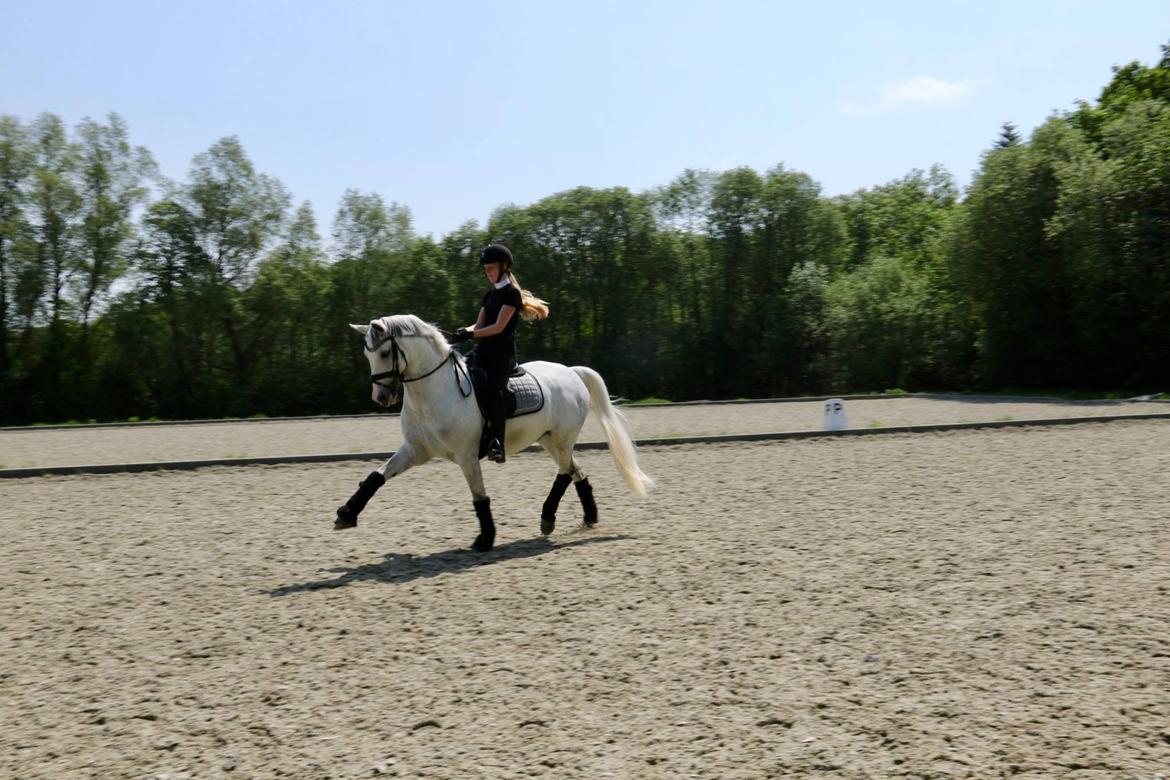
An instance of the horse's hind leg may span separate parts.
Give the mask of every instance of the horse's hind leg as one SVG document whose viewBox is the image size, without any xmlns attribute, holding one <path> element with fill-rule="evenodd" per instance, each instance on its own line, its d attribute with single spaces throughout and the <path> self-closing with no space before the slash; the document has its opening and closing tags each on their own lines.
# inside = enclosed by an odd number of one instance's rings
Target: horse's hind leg
<svg viewBox="0 0 1170 780">
<path fill-rule="evenodd" d="M 557 464 L 558 474 L 542 508 L 541 523 L 541 534 L 548 535 L 555 531 L 556 514 L 561 500 L 570 482 L 575 482 L 578 494 L 585 508 L 585 522 L 589 527 L 597 523 L 597 510 L 587 478 L 572 456 L 574 442 L 555 442 L 547 437 L 540 442 Z"/>
<path fill-rule="evenodd" d="M 597 506 L 593 496 L 593 492 L 587 476 L 578 466 L 574 459 L 571 463 L 571 472 L 575 488 L 582 505 L 584 514 L 584 523 L 588 528 L 596 525 L 599 519 Z"/>
</svg>

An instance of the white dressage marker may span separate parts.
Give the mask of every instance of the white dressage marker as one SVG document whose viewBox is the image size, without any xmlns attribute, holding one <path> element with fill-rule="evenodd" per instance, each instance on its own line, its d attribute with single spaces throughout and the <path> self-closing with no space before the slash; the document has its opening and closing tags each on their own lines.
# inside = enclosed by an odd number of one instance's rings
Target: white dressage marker
<svg viewBox="0 0 1170 780">
<path fill-rule="evenodd" d="M 823 426 L 825 431 L 838 431 L 847 429 L 849 427 L 843 399 L 839 398 L 827 399 L 825 403 L 824 420 Z"/>
</svg>

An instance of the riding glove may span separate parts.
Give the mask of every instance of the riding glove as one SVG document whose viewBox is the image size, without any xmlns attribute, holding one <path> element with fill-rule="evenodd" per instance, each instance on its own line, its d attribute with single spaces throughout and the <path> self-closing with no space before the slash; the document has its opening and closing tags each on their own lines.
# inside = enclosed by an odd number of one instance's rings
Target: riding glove
<svg viewBox="0 0 1170 780">
<path fill-rule="evenodd" d="M 451 344 L 458 344 L 473 339 L 474 337 L 472 330 L 468 328 L 464 327 L 459 329 L 448 338 L 448 342 Z"/>
</svg>

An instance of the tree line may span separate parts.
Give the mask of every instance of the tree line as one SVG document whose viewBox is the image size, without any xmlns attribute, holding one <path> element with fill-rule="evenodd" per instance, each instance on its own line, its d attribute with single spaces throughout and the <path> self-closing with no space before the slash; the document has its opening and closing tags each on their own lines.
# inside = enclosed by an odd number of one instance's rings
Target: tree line
<svg viewBox="0 0 1170 780">
<path fill-rule="evenodd" d="M 185 181 L 166 180 L 117 115 L 68 127 L 51 112 L 29 120 L 0 115 L 0 421 L 7 424 L 72 420 L 317 414 L 368 411 L 367 363 L 346 324 L 406 311 L 447 328 L 472 320 L 485 285 L 476 262 L 479 247 L 495 239 L 512 247 L 521 283 L 552 303 L 552 317 L 518 330 L 520 357 L 594 366 L 622 396 L 687 399 L 907 390 L 1030 389 L 1158 391 L 1170 389 L 1170 45 L 1157 64 L 1119 66 L 1097 100 L 1052 116 L 1025 138 L 1008 122 L 990 143 L 965 194 L 940 166 L 851 194 L 828 198 L 810 175 L 785 168 L 685 171 L 672 182 L 646 192 L 578 187 L 525 206 L 502 205 L 483 227 L 470 221 L 437 239 L 415 233 L 408 207 L 351 189 L 342 198 L 325 239 L 307 202 L 296 206 L 280 181 L 256 170 L 237 138 L 226 137 L 195 157 Z"/>
</svg>

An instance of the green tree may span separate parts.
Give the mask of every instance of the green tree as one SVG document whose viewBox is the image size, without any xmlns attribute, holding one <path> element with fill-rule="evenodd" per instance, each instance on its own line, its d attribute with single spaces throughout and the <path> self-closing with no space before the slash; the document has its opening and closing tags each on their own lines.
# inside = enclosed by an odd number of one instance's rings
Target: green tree
<svg viewBox="0 0 1170 780">
<path fill-rule="evenodd" d="M 981 378 L 987 386 L 1058 387 L 1076 385 L 1080 359 L 1075 350 L 1074 280 L 1058 241 L 1053 240 L 1047 227 L 1057 209 L 1059 194 L 1059 170 L 1078 153 L 1078 133 L 1065 122 L 1055 117 L 1035 132 L 1029 144 L 991 150 L 985 155 L 959 216 L 950 254 L 953 272 L 964 294 L 970 298 L 980 325 Z"/>
<path fill-rule="evenodd" d="M 214 343 L 214 322 L 209 323 L 201 303 L 211 279 L 210 263 L 199 244 L 195 216 L 175 198 L 166 198 L 150 205 L 142 220 L 142 240 L 136 259 L 138 289 L 144 310 L 142 315 L 159 323 L 158 332 L 166 334 L 167 338 L 154 340 L 156 350 L 152 364 L 153 392 L 158 401 L 156 414 L 170 418 L 205 416 L 213 412 L 208 396 L 209 377 L 213 372 L 210 345 Z"/>
<path fill-rule="evenodd" d="M 111 284 L 127 270 L 129 264 L 128 249 L 134 234 L 131 212 L 147 198 L 144 178 L 157 174 L 151 154 L 144 147 L 131 147 L 126 123 L 116 114 L 110 114 L 105 125 L 88 119 L 82 121 L 78 129 L 78 193 L 81 203 L 81 217 L 78 252 L 80 284 L 80 358 L 83 371 L 89 363 L 88 339 L 91 314 L 95 305 L 108 290 Z"/>
<path fill-rule="evenodd" d="M 237 138 L 229 137 L 216 142 L 210 149 L 194 158 L 189 182 L 180 193 L 182 205 L 191 214 L 196 242 L 207 262 L 207 276 L 201 289 L 205 314 L 221 325 L 229 359 L 228 368 L 239 391 L 234 411 L 251 413 L 256 401 L 252 378 L 253 359 L 267 334 L 255 325 L 252 315 L 243 304 L 241 294 L 253 280 L 257 263 L 279 236 L 291 200 L 286 189 L 274 178 L 257 172 Z"/>
<path fill-rule="evenodd" d="M 32 172 L 33 157 L 27 130 L 17 117 L 0 114 L 0 390 L 4 390 L 8 382 L 10 367 L 9 347 L 13 297 L 22 256 L 26 256 L 30 230 L 25 216 L 28 182 Z"/>
<path fill-rule="evenodd" d="M 603 190 L 581 187 L 547 197 L 526 208 L 502 207 L 492 215 L 487 233 L 494 240 L 503 240 L 513 251 L 521 284 L 552 304 L 550 319 L 521 329 L 521 346 L 524 356 L 557 355 L 566 362 L 586 362 L 611 376 L 620 393 L 628 379 L 620 357 L 629 349 L 636 311 L 652 305 L 638 296 L 638 259 L 649 254 L 655 227 L 648 199 L 620 187 Z"/>
<path fill-rule="evenodd" d="M 1000 149 L 1019 145 L 1022 141 L 1015 125 L 1010 122 L 1004 122 L 1001 128 L 1001 132 L 995 143 L 994 148 Z"/>
<path fill-rule="evenodd" d="M 1076 335 L 1081 374 L 1102 387 L 1160 388 L 1170 381 L 1170 336 L 1170 296 L 1170 192 L 1170 103 L 1151 101 L 1136 102 L 1101 126 L 1102 148 L 1082 142 L 1067 164 L 1058 169 L 1060 192 L 1057 210 L 1048 226 L 1049 235 L 1060 245 L 1074 281 Z"/>
<path fill-rule="evenodd" d="M 849 245 L 847 267 L 854 268 L 869 260 L 881 257 L 904 257 L 919 267 L 930 265 L 937 256 L 936 245 L 958 200 L 958 188 L 953 178 L 945 168 L 935 165 L 927 172 L 915 170 L 906 176 L 886 184 L 835 199 L 847 227 Z"/>
<path fill-rule="evenodd" d="M 478 261 L 480 251 L 489 241 L 487 234 L 481 229 L 476 221 L 471 220 L 462 224 L 453 231 L 444 235 L 439 242 L 443 257 L 443 265 L 451 282 L 452 323 L 462 326 L 472 321 L 476 313 L 475 308 L 484 291 L 484 280 Z"/>
<path fill-rule="evenodd" d="M 409 209 L 394 202 L 386 204 L 382 197 L 375 193 L 362 193 L 353 189 L 348 189 L 344 192 L 333 223 L 334 255 L 340 259 L 367 259 L 403 252 L 413 236 L 412 221 Z"/>
<path fill-rule="evenodd" d="M 33 123 L 34 169 L 30 209 L 36 244 L 36 265 L 29 268 L 22 309 L 25 321 L 31 325 L 46 282 L 50 297 L 51 338 L 60 348 L 61 326 L 66 306 L 65 296 L 66 286 L 78 269 L 78 235 L 81 201 L 75 182 L 78 161 L 76 147 L 68 140 L 65 127 L 60 118 L 52 114 L 42 114 Z"/>
<path fill-rule="evenodd" d="M 46 113 L 35 118 L 30 129 L 33 166 L 25 212 L 29 229 L 29 239 L 16 280 L 15 313 L 22 329 L 19 348 L 21 368 L 22 395 L 27 413 L 39 417 L 56 415 L 64 401 L 59 394 L 33 392 L 33 387 L 58 387 L 60 376 L 74 367 L 66 363 L 75 354 L 76 334 L 66 318 L 73 312 L 66 285 L 78 270 L 78 238 L 81 202 L 76 187 L 77 155 L 60 117 Z M 47 299 L 48 333 L 37 330 L 46 312 Z"/>
<path fill-rule="evenodd" d="M 1103 90 L 1096 104 L 1080 100 L 1077 110 L 1068 117 L 1072 125 L 1083 132 L 1090 142 L 1100 146 L 1105 143 L 1104 126 L 1125 112 L 1132 104 L 1152 101 L 1170 104 L 1170 43 L 1161 46 L 1162 57 L 1155 66 L 1147 66 L 1135 60 L 1124 66 L 1113 67 L 1113 77 Z"/>
<path fill-rule="evenodd" d="M 836 280 L 828 287 L 824 327 L 830 346 L 830 375 L 833 388 L 878 392 L 887 388 L 917 385 L 918 360 L 926 351 L 922 323 L 930 300 L 924 278 L 905 260 L 877 256 Z"/>
<path fill-rule="evenodd" d="M 333 395 L 339 380 L 349 387 L 342 351 L 332 352 L 327 347 L 338 340 L 331 338 L 332 331 L 341 332 L 345 322 L 329 320 L 327 304 L 330 297 L 331 280 L 310 204 L 306 202 L 298 208 L 274 251 L 261 262 L 255 281 L 245 293 L 245 307 L 252 315 L 254 328 L 265 334 L 263 346 L 255 357 L 258 395 L 268 414 L 293 414 L 326 409 L 338 400 Z"/>
<path fill-rule="evenodd" d="M 195 220 L 197 241 L 210 261 L 214 276 L 225 285 L 245 287 L 256 262 L 281 229 L 290 201 L 289 193 L 275 178 L 257 172 L 235 136 L 222 139 L 194 158 L 189 182 L 182 194 Z"/>
</svg>

